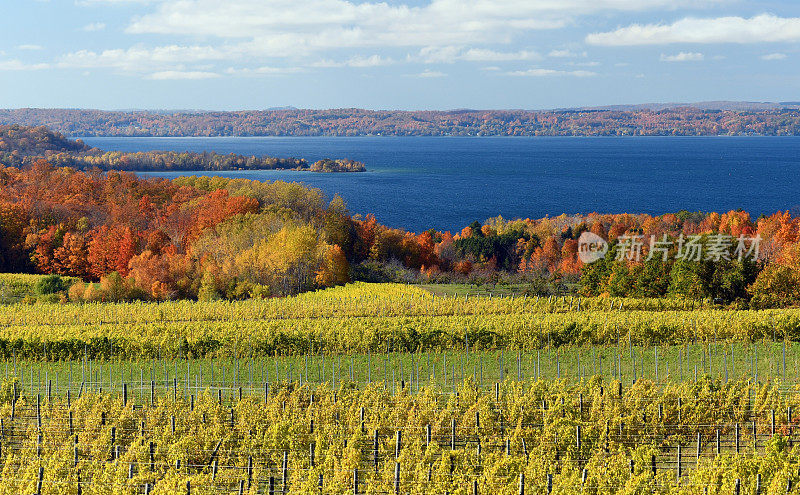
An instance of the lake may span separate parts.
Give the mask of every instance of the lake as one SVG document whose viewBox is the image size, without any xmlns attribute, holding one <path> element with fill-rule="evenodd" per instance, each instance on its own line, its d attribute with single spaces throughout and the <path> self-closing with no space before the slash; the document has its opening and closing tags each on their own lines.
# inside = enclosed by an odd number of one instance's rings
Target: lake
<svg viewBox="0 0 800 495">
<path fill-rule="evenodd" d="M 253 171 L 216 173 L 222 176 L 263 180 L 299 181 L 322 190 L 329 197 L 339 193 L 345 200 L 352 213 L 374 213 L 380 223 L 416 231 L 431 229 L 458 231 L 471 222 L 501 215 L 506 218 L 537 218 L 565 213 L 642 213 L 659 214 L 681 210 L 724 211 L 741 208 L 755 216 L 800 207 L 800 137 L 711 137 L 541 138 L 390 137 L 124 138 L 84 138 L 85 143 L 105 150 L 132 151 L 162 150 L 231 153 L 305 158 L 311 162 L 323 158 L 349 158 L 366 163 L 367 173 L 324 174 L 290 171 Z M 170 177 L 191 174 L 169 172 L 140 174 Z"/>
</svg>

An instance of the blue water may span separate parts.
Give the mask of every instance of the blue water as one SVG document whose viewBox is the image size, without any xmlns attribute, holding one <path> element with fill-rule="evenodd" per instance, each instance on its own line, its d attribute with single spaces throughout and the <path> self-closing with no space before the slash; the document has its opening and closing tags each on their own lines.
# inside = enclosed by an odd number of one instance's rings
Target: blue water
<svg viewBox="0 0 800 495">
<path fill-rule="evenodd" d="M 518 138 L 378 137 L 342 138 L 292 137 L 288 138 L 85 138 L 86 143 L 107 150 L 131 151 L 172 150 L 301 157 L 313 161 L 322 158 L 351 158 L 366 163 L 369 172 L 352 174 L 322 174 L 288 171 L 227 172 L 220 175 L 256 179 L 298 181 L 323 190 L 328 197 L 338 193 L 345 199 L 352 213 L 374 213 L 380 223 L 420 231 L 430 228 L 455 231 L 474 221 L 501 215 L 506 218 L 555 216 L 564 213 L 643 213 L 658 214 L 682 210 L 724 211 L 741 208 L 755 216 L 780 210 L 794 209 L 800 205 L 800 137 Z M 146 174 L 174 177 L 181 173 Z"/>
</svg>

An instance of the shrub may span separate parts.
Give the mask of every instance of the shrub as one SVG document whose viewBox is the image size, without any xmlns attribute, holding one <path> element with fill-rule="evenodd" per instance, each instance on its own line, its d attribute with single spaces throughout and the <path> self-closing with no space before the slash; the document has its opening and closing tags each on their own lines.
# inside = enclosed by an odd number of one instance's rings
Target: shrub
<svg viewBox="0 0 800 495">
<path fill-rule="evenodd" d="M 39 295 L 55 294 L 63 291 L 67 289 L 67 285 L 63 278 L 59 275 L 54 274 L 52 275 L 46 275 L 37 281 L 34 288 L 36 293 Z"/>
</svg>

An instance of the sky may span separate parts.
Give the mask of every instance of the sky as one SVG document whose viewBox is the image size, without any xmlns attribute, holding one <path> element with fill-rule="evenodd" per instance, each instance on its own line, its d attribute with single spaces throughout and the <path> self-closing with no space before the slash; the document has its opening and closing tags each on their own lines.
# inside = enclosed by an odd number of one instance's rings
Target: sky
<svg viewBox="0 0 800 495">
<path fill-rule="evenodd" d="M 114 109 L 157 109 L 252 110 L 288 106 L 303 108 L 434 109 L 536 109 L 657 102 L 738 101 L 800 101 L 800 0 L 316 0 L 0 0 L 0 108 L 44 107 Z"/>
</svg>

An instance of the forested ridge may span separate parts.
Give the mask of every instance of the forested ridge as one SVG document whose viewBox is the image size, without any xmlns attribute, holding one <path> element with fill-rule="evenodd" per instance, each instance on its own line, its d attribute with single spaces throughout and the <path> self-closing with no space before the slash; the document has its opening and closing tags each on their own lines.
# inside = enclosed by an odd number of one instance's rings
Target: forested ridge
<svg viewBox="0 0 800 495">
<path fill-rule="evenodd" d="M 302 170 L 316 172 L 360 172 L 366 169 L 363 163 L 347 159 L 324 159 L 311 164 L 301 158 L 278 158 L 266 156 L 247 156 L 235 154 L 224 155 L 213 152 L 192 152 L 156 151 L 140 152 L 108 152 L 87 146 L 80 140 L 71 140 L 45 127 L 26 127 L 18 125 L 0 126 L 0 164 L 17 167 L 29 166 L 42 157 L 52 164 L 82 169 L 137 171 L 177 171 L 272 170 Z"/>
<path fill-rule="evenodd" d="M 74 109 L 0 109 L 0 124 L 17 123 L 30 126 L 44 125 L 70 136 L 353 136 L 376 135 L 411 136 L 646 136 L 781 135 L 800 135 L 800 112 L 796 105 L 787 104 L 785 108 L 739 107 L 703 108 L 690 106 L 665 108 L 612 108 L 539 111 L 503 110 L 402 111 L 394 110 L 334 109 L 317 110 L 303 109 L 221 112 L 201 111 L 171 112 L 78 110 Z"/>
</svg>

